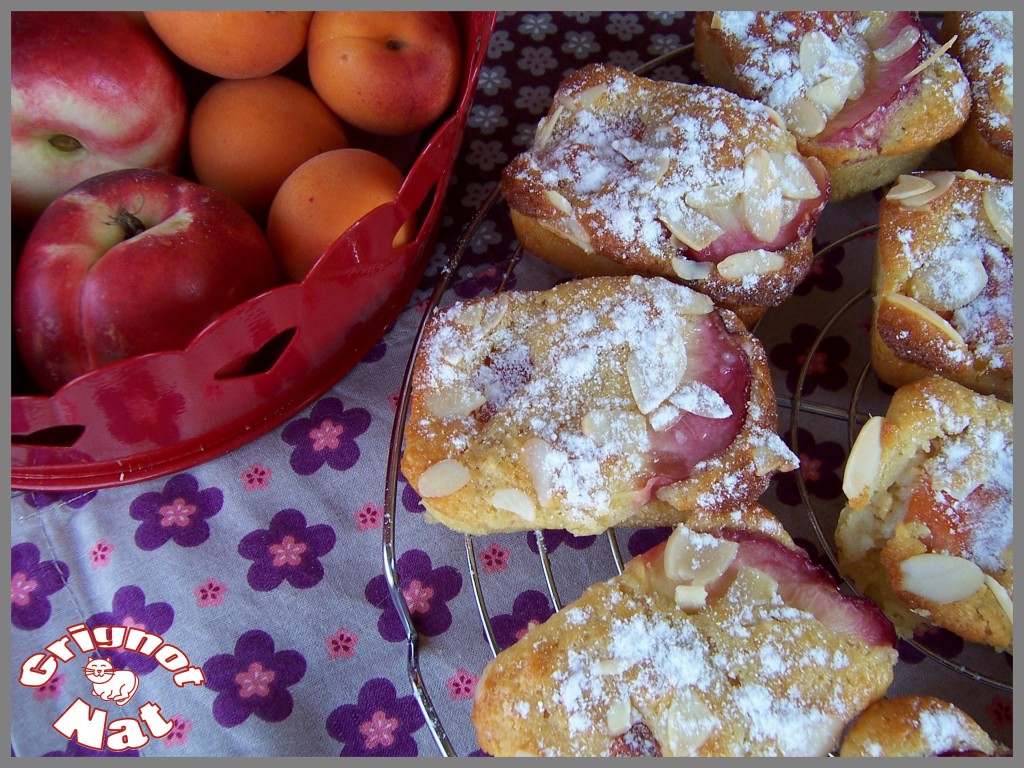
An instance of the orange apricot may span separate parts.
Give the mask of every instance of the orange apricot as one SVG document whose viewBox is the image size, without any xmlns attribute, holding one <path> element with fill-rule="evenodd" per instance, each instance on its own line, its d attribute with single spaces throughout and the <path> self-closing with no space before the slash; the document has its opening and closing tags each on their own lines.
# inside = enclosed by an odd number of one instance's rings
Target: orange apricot
<svg viewBox="0 0 1024 768">
<path fill-rule="evenodd" d="M 240 203 L 259 221 L 264 221 L 274 196 L 288 175 L 305 161 L 322 152 L 347 147 L 349 143 L 344 126 L 311 89 L 283 75 L 273 74 L 262 77 L 245 79 L 222 79 L 209 88 L 196 105 L 190 118 L 189 143 L 193 171 L 200 182 L 225 193 Z"/>
<path fill-rule="evenodd" d="M 402 173 L 387 159 L 373 152 L 357 148 L 344 148 L 319 154 L 302 164 L 284 181 L 273 200 L 268 216 L 266 232 L 286 279 L 296 282 L 301 281 L 328 247 L 356 221 L 372 210 L 395 199 L 403 181 Z M 404 223 L 394 238 L 393 247 L 399 247 L 411 241 L 415 234 L 413 220 Z"/>
<path fill-rule="evenodd" d="M 312 12 L 298 11 L 145 11 L 144 15 L 153 31 L 176 56 L 193 67 L 222 78 L 253 78 L 276 72 L 294 59 L 305 47 Z"/>
</svg>

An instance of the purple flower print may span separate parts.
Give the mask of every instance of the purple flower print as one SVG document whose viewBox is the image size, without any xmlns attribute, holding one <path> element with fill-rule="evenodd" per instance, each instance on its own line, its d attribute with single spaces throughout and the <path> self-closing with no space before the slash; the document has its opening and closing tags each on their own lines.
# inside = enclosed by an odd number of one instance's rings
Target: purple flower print
<svg viewBox="0 0 1024 768">
<path fill-rule="evenodd" d="M 357 703 L 340 705 L 330 713 L 326 721 L 326 730 L 331 737 L 343 744 L 340 757 L 409 757 L 418 755 L 418 748 L 412 734 L 424 725 L 423 715 L 413 695 L 398 697 L 393 682 L 383 678 L 376 678 L 366 682 L 360 690 Z"/>
<path fill-rule="evenodd" d="M 313 406 L 310 416 L 293 420 L 282 431 L 282 440 L 295 447 L 289 460 L 293 470 L 299 475 L 311 475 L 325 464 L 338 471 L 347 470 L 357 462 L 361 453 L 355 439 L 368 429 L 371 419 L 369 412 L 361 408 L 345 409 L 340 398 L 328 397 L 319 401 Z"/>
<path fill-rule="evenodd" d="M 848 376 L 842 364 L 850 355 L 850 344 L 845 338 L 838 336 L 826 336 L 816 348 L 807 369 L 802 395 L 811 394 L 818 386 L 830 391 L 839 391 L 845 386 Z M 797 392 L 797 380 L 810 350 L 819 333 L 818 329 L 809 324 L 798 324 L 791 330 L 791 342 L 778 344 L 770 352 L 771 362 L 781 369 L 787 371 L 787 384 L 789 391 Z"/>
<path fill-rule="evenodd" d="M 59 503 L 73 509 L 81 509 L 98 494 L 96 490 L 86 492 L 80 491 L 55 492 L 45 491 L 32 491 L 25 493 L 24 498 L 27 503 L 34 508 L 41 509 L 52 504 Z"/>
<path fill-rule="evenodd" d="M 71 740 L 64 751 L 53 751 L 45 753 L 42 757 L 79 758 L 83 758 L 94 757 L 99 758 L 122 757 L 139 757 L 139 750 L 133 749 L 118 751 L 112 751 L 105 747 L 100 750 L 95 750 L 89 747 L 81 745 L 76 741 Z"/>
<path fill-rule="evenodd" d="M 292 713 L 293 699 L 287 688 L 297 683 L 305 676 L 307 664 L 302 654 L 294 650 L 275 651 L 274 639 L 262 630 L 254 629 L 246 632 L 237 639 L 233 653 L 219 654 L 211 658 L 202 666 L 206 679 L 205 686 L 218 693 L 212 708 L 214 717 L 219 724 L 228 728 L 237 726 L 253 715 L 266 722 L 276 723 L 284 720 Z"/>
<path fill-rule="evenodd" d="M 336 535 L 332 527 L 326 524 L 306 525 L 306 518 L 296 509 L 283 509 L 275 515 L 267 529 L 260 529 L 247 534 L 238 545 L 238 554 L 252 562 L 247 575 L 248 584 L 256 591 L 264 592 L 274 589 L 286 580 L 292 587 L 302 589 L 312 587 L 319 583 L 324 575 L 324 569 L 319 559 L 331 551 L 335 545 Z"/>
<path fill-rule="evenodd" d="M 1012 726 L 1013 718 L 1012 714 L 1013 710 L 1013 703 L 1011 699 L 996 695 L 992 699 L 986 710 L 989 715 L 998 727 L 1007 727 Z"/>
<path fill-rule="evenodd" d="M 340 628 L 334 633 L 325 639 L 325 646 L 327 647 L 330 658 L 335 660 L 341 658 L 351 658 L 355 655 L 355 651 L 358 640 L 358 636 L 354 633 L 344 628 Z"/>
<path fill-rule="evenodd" d="M 527 630 L 534 625 L 543 623 L 554 613 L 547 595 L 535 590 L 526 590 L 518 595 L 513 604 L 512 613 L 493 616 L 491 622 L 497 644 L 500 649 L 509 647 L 526 634 Z"/>
<path fill-rule="evenodd" d="M 206 541 L 210 534 L 208 519 L 220 511 L 223 504 L 223 492 L 215 487 L 200 489 L 198 480 L 189 473 L 177 475 L 169 479 L 162 490 L 143 493 L 130 504 L 129 512 L 131 517 L 142 522 L 135 532 L 135 543 L 142 551 L 152 551 L 171 540 L 181 547 L 195 547 Z"/>
<path fill-rule="evenodd" d="M 86 621 L 87 626 L 91 628 L 102 626 L 113 627 L 136 627 L 147 632 L 163 635 L 170 627 L 175 613 L 169 603 L 157 602 L 147 605 L 144 592 L 139 586 L 127 585 L 118 589 L 112 600 L 112 611 L 95 614 Z M 107 659 L 116 669 L 127 668 L 138 674 L 148 674 L 157 668 L 157 661 L 151 656 L 147 656 L 133 651 L 115 650 L 98 650 L 94 655 Z"/>
<path fill-rule="evenodd" d="M 843 285 L 843 275 L 839 267 L 845 256 L 845 246 L 836 246 L 823 255 L 813 260 L 807 276 L 794 290 L 794 295 L 802 296 L 808 294 L 815 289 L 829 292 L 838 290 Z M 828 244 L 821 244 L 815 241 L 814 246 L 815 254 Z"/>
<path fill-rule="evenodd" d="M 405 509 L 411 513 L 422 514 L 425 510 L 421 498 L 412 486 L 410 486 L 404 477 L 401 478 L 404 485 L 402 493 L 402 504 Z"/>
<path fill-rule="evenodd" d="M 805 429 L 798 429 L 796 452 L 800 460 L 800 467 L 796 472 L 800 472 L 808 493 L 820 499 L 831 500 L 839 496 L 842 487 L 841 468 L 845 465 L 846 455 L 844 449 L 839 443 L 831 441 L 817 442 L 813 434 Z M 779 474 L 776 490 L 777 497 L 782 503 L 793 506 L 801 504 L 801 497 L 795 472 L 790 472 Z"/>
<path fill-rule="evenodd" d="M 52 610 L 49 597 L 64 587 L 67 582 L 70 572 L 67 564 L 59 560 L 40 561 L 40 552 L 37 546 L 29 541 L 11 547 L 11 621 L 13 626 L 25 630 L 33 630 L 44 626 L 50 618 Z"/>
<path fill-rule="evenodd" d="M 398 560 L 399 585 L 417 631 L 425 636 L 431 637 L 439 635 L 448 629 L 452 621 L 452 613 L 446 604 L 460 593 L 462 585 L 462 576 L 459 570 L 451 566 L 440 566 L 434 570 L 429 555 L 425 552 L 413 549 L 404 553 Z M 365 597 L 371 604 L 382 612 L 377 624 L 380 635 L 389 642 L 403 641 L 407 637 L 390 594 L 385 576 L 381 574 L 372 578 L 366 586 Z"/>
<path fill-rule="evenodd" d="M 384 358 L 387 350 L 387 345 L 384 339 L 382 338 L 370 349 L 362 359 L 361 363 L 371 363 L 376 362 Z"/>
<path fill-rule="evenodd" d="M 554 552 L 562 544 L 576 550 L 582 550 L 590 547 L 596 539 L 595 535 L 584 536 L 576 536 L 564 530 L 549 529 L 543 531 L 544 543 L 548 553 Z M 535 553 L 540 553 L 535 532 L 531 531 L 527 535 L 527 543 L 530 550 Z"/>
<path fill-rule="evenodd" d="M 672 527 L 661 527 L 657 528 L 636 530 L 630 537 L 627 545 L 627 549 L 631 557 L 636 557 L 648 551 L 657 545 L 666 540 L 672 531 Z"/>
<path fill-rule="evenodd" d="M 486 292 L 494 292 L 501 284 L 501 280 L 507 269 L 508 265 L 507 261 L 489 267 L 473 276 L 454 285 L 453 289 L 456 295 L 463 299 L 473 298 Z M 516 286 L 514 274 L 505 285 L 506 289 L 512 289 Z"/>
</svg>

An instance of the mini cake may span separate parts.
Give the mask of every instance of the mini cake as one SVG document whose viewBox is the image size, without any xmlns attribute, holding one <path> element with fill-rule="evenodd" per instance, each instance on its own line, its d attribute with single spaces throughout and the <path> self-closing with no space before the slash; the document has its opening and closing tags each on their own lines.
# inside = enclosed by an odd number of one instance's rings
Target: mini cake
<svg viewBox="0 0 1024 768">
<path fill-rule="evenodd" d="M 548 115 L 539 122 L 531 149 L 513 159 L 502 174 L 501 185 L 518 239 L 529 251 L 579 276 L 630 274 L 665 277 L 699 290 L 751 323 L 767 308 L 783 302 L 806 275 L 812 259 L 811 237 L 828 195 L 827 177 L 819 162 L 799 155 L 795 140 L 772 109 L 717 88 L 651 80 L 612 66 L 593 64 L 583 67 L 561 83 Z"/>
<path fill-rule="evenodd" d="M 942 32 L 944 39 L 955 39 L 951 52 L 959 61 L 970 84 L 973 107 L 967 123 L 952 139 L 952 149 L 959 168 L 970 169 L 1008 179 L 1013 179 L 1013 28 L 1012 13 L 1008 11 L 976 11 L 972 12 L 949 12 L 945 13 Z"/>
<path fill-rule="evenodd" d="M 872 366 L 880 379 L 894 386 L 928 375 L 940 375 L 984 393 L 1012 401 L 1013 343 L 1013 183 L 972 172 L 940 172 L 904 175 L 881 201 L 873 286 L 874 296 L 871 347 Z"/>
<path fill-rule="evenodd" d="M 982 757 L 1011 756 L 1011 750 L 993 740 L 976 721 L 952 703 L 931 696 L 917 695 L 905 695 L 874 702 L 862 713 L 844 736 L 839 757 Z"/>
<path fill-rule="evenodd" d="M 471 717 L 481 749 L 494 756 L 821 756 L 834 749 L 845 726 L 890 687 L 896 657 L 896 633 L 874 603 L 841 594 L 832 578 L 793 543 L 777 519 L 761 506 L 747 505 L 719 514 L 699 513 L 674 530 L 666 542 L 629 562 L 621 575 L 589 587 L 580 598 L 528 632 L 488 664 L 478 680 Z"/>
<path fill-rule="evenodd" d="M 696 59 L 707 81 L 767 104 L 782 116 L 788 128 L 797 136 L 799 151 L 820 159 L 830 174 L 832 200 L 841 200 L 884 185 L 917 167 L 939 142 L 956 134 L 968 118 L 971 102 L 968 83 L 957 61 L 937 46 L 914 13 L 903 11 L 743 12 L 707 11 L 696 14 L 694 37 Z"/>
<path fill-rule="evenodd" d="M 401 469 L 431 517 L 460 532 L 473 533 L 559 528 L 580 535 L 599 533 L 615 525 L 667 525 L 681 521 L 690 510 L 752 500 L 762 494 L 774 472 L 795 468 L 797 459 L 777 435 L 776 406 L 764 349 L 732 312 L 716 308 L 708 297 L 665 279 L 633 276 L 579 279 L 542 292 L 508 292 L 455 305 L 436 314 L 428 322 L 414 369 Z"/>
<path fill-rule="evenodd" d="M 921 623 L 943 627 L 967 640 L 1003 650 L 1012 647 L 1013 543 L 1013 406 L 992 396 L 983 396 L 946 379 L 935 377 L 910 383 L 897 390 L 884 417 L 874 416 L 861 428 L 848 458 L 842 487 L 848 500 L 840 514 L 835 535 L 840 568 L 858 590 L 877 601 L 901 633 L 908 638 Z"/>
</svg>

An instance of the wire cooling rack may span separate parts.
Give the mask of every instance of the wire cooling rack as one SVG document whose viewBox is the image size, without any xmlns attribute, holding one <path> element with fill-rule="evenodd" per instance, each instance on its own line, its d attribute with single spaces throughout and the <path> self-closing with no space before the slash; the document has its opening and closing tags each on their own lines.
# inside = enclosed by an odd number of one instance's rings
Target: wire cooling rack
<svg viewBox="0 0 1024 768">
<path fill-rule="evenodd" d="M 497 184 L 466 227 L 437 280 L 417 329 L 398 397 L 396 414 L 389 446 L 382 531 L 384 571 L 392 599 L 405 634 L 407 671 L 412 690 L 439 751 L 446 757 L 458 754 L 431 697 L 430 687 L 421 670 L 420 652 L 423 639 L 416 627 L 401 587 L 397 553 L 397 509 L 401 490 L 400 463 L 410 396 L 412 374 L 425 326 L 450 289 L 457 270 L 473 236 L 501 201 Z M 844 425 L 847 455 L 859 429 L 872 414 L 884 413 L 890 392 L 876 380 L 866 361 L 852 385 L 843 391 L 849 397 L 845 404 L 815 401 L 805 396 L 809 367 L 826 335 L 871 298 L 867 287 L 842 304 L 821 325 L 820 331 L 806 354 L 794 386 L 787 395 L 777 385 L 780 431 L 789 412 L 789 442 L 798 453 L 802 428 L 815 432 L 815 422 Z M 984 647 L 966 647 L 953 660 L 914 638 L 903 641 L 945 668 L 996 690 L 1012 692 L 1012 682 L 989 670 L 1008 668 L 1004 661 L 994 660 L 996 653 Z M 834 570 L 839 572 L 833 533 L 842 504 L 825 505 L 813 498 L 800 471 L 792 473 L 810 524 Z M 474 536 L 464 535 L 466 568 L 484 638 L 492 657 L 501 651 L 480 576 Z M 565 576 L 553 566 L 543 531 L 534 531 L 536 551 L 544 585 L 553 610 L 557 612 L 564 606 L 559 586 Z M 619 539 L 625 532 L 612 529 L 603 534 L 608 548 L 607 578 L 622 572 L 624 561 Z M 877 225 L 868 225 L 837 239 L 815 253 L 815 259 L 825 258 L 830 251 L 877 232 Z M 522 247 L 517 245 L 505 264 L 495 292 L 503 291 L 523 258 Z M 634 72 L 642 75 L 692 50 L 691 44 L 653 60 Z M 774 311 L 768 312 L 752 330 L 757 333 L 760 325 L 770 320 Z M 851 595 L 857 591 L 843 578 L 840 586 Z"/>
</svg>

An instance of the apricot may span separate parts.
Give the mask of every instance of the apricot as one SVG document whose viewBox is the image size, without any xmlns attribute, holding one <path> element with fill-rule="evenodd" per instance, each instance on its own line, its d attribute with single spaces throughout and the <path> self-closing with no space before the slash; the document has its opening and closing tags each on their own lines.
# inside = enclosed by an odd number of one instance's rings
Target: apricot
<svg viewBox="0 0 1024 768">
<path fill-rule="evenodd" d="M 194 172 L 201 183 L 219 190 L 239 202 L 260 222 L 265 220 L 275 194 L 288 175 L 305 161 L 322 152 L 348 147 L 349 143 L 344 126 L 311 89 L 283 75 L 273 74 L 247 79 L 222 79 L 209 88 L 194 108 L 189 127 L 190 154 Z"/>
<path fill-rule="evenodd" d="M 304 48 L 313 11 L 144 11 L 145 18 L 155 33 L 176 56 L 195 68 L 222 78 L 252 78 L 274 73 L 293 60 Z"/>
<path fill-rule="evenodd" d="M 310 24 L 306 50 L 309 75 L 314 89 L 329 107 L 347 123 L 369 132 L 389 136 L 398 136 L 423 129 L 439 118 L 453 101 L 461 76 L 461 45 L 454 18 L 446 11 L 316 11 Z"/>
<path fill-rule="evenodd" d="M 266 229 L 268 238 L 287 280 L 300 282 L 332 243 L 354 223 L 372 210 L 395 199 L 403 181 L 402 173 L 389 160 L 371 151 L 357 148 L 343 148 L 322 153 L 308 160 L 293 171 L 280 187 L 270 207 Z M 399 230 L 393 240 L 392 247 L 402 247 L 415 237 L 414 222 L 410 218 Z"/>
</svg>

